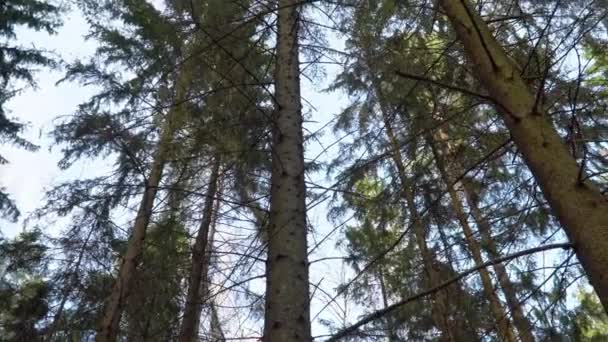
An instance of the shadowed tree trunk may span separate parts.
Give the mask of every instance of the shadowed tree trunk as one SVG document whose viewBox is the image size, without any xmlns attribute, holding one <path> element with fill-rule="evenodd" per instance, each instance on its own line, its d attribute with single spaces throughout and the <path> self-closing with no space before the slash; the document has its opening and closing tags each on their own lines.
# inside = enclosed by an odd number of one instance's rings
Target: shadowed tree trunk
<svg viewBox="0 0 608 342">
<path fill-rule="evenodd" d="M 182 322 L 180 327 L 179 342 L 191 342 L 197 340 L 200 317 L 205 298 L 208 294 L 206 290 L 208 287 L 207 281 L 202 279 L 207 277 L 209 260 L 207 247 L 209 246 L 210 236 L 210 229 L 212 224 L 214 212 L 214 204 L 217 191 L 221 163 L 219 156 L 216 156 L 213 165 L 209 179 L 208 186 L 203 211 L 203 217 L 200 224 L 192 251 L 191 267 L 188 280 L 188 289 Z"/>
<path fill-rule="evenodd" d="M 268 237 L 268 253 L 266 267 L 267 274 L 264 334 L 263 340 L 269 342 L 311 341 L 307 250 L 306 203 L 306 191 L 304 177 L 304 157 L 303 153 L 302 112 L 300 93 L 300 81 L 298 36 L 299 26 L 299 0 L 279 0 L 278 5 L 275 83 L 275 110 L 272 123 L 273 128 L 271 191 Z"/>
<path fill-rule="evenodd" d="M 210 268 L 213 261 L 214 246 L 216 227 L 219 216 L 221 204 L 221 196 L 223 193 L 223 179 L 221 176 L 218 182 L 217 199 L 215 203 L 214 213 L 213 216 L 214 218 L 209 231 L 208 252 L 206 253 L 203 272 L 203 280 L 201 284 L 202 301 L 208 304 L 210 312 L 210 338 L 212 342 L 223 342 L 226 340 L 218 312 L 215 298 L 212 298 L 211 287 L 211 274 Z"/>
<path fill-rule="evenodd" d="M 473 64 L 480 80 L 494 100 L 496 107 L 501 113 L 512 138 L 539 184 L 546 198 L 574 246 L 577 255 L 604 307 L 608 312 L 608 214 L 608 201 L 593 184 L 584 180 L 584 173 L 580 171 L 575 159 L 570 155 L 543 109 L 539 107 L 537 97 L 528 87 L 520 75 L 520 71 L 493 36 L 488 26 L 470 4 L 465 0 L 439 0 L 439 4 L 451 22 L 459 39 L 463 43 L 467 56 Z"/>
</svg>

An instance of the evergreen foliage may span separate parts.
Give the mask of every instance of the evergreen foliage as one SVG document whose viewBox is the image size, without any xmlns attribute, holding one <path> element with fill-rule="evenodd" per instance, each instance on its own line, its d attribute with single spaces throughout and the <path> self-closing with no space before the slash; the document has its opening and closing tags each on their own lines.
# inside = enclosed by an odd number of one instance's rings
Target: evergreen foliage
<svg viewBox="0 0 608 342">
<path fill-rule="evenodd" d="M 57 165 L 66 175 L 78 168 L 96 168 L 53 184 L 19 236 L 0 238 L 0 341 L 195 341 L 262 340 L 270 342 L 311 340 L 346 341 L 607 341 L 608 323 L 604 258 L 607 177 L 608 23 L 604 1 L 450 1 L 344 0 L 338 1 L 164 0 L 78 0 L 64 12 L 86 18 L 86 38 L 97 46 L 93 56 L 67 62 L 60 83 L 93 89 L 95 94 L 58 120 L 50 135 L 61 157 Z M 37 146 L 21 138 L 25 123 L 11 118 L 8 101 L 25 86 L 34 86 L 37 69 L 56 67 L 52 54 L 20 44 L 20 28 L 57 34 L 65 4 L 41 0 L 6 0 L 0 4 L 0 138 L 33 151 Z M 326 97 L 342 101 L 339 113 L 327 113 L 323 103 L 302 95 L 322 88 Z M 16 221 L 19 212 L 6 193 L 0 191 L 0 213 Z"/>
</svg>

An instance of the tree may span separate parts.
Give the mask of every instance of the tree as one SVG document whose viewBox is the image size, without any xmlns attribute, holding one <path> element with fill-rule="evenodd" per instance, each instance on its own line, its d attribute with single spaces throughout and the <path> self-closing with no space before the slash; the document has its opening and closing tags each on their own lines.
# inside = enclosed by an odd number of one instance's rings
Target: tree
<svg viewBox="0 0 608 342">
<path fill-rule="evenodd" d="M 608 203 L 597 187 L 590 182 L 584 180 L 584 172 L 567 150 L 539 104 L 538 97 L 534 95 L 520 75 L 520 70 L 507 55 L 501 45 L 496 41 L 487 25 L 467 1 L 440 1 L 441 6 L 452 24 L 470 59 L 475 65 L 480 79 L 488 91 L 496 107 L 500 111 L 513 139 L 543 190 L 544 194 L 563 226 L 568 237 L 577 247 L 577 255 L 589 277 L 591 282 L 606 310 L 608 310 L 608 278 L 604 277 L 605 267 L 608 262 L 606 229 L 608 217 L 604 214 L 608 208 Z"/>
<path fill-rule="evenodd" d="M 188 292 L 180 332 L 180 341 L 195 341 L 198 333 L 198 328 L 203 302 L 204 296 L 208 296 L 208 291 L 200 291 L 204 286 L 208 286 L 203 278 L 208 276 L 208 271 L 210 261 L 209 254 L 209 250 L 212 245 L 211 227 L 214 215 L 218 215 L 214 211 L 214 207 L 215 199 L 218 193 L 218 184 L 220 181 L 220 172 L 221 160 L 218 155 L 213 162 L 211 173 L 209 177 L 209 183 L 203 210 L 203 217 L 196 237 L 196 241 L 193 247 L 191 267 L 188 282 Z"/>
<path fill-rule="evenodd" d="M 268 235 L 267 277 L 264 334 L 264 341 L 311 341 L 307 249 L 306 198 L 306 188 L 304 180 L 304 154 L 302 126 L 302 108 L 300 100 L 300 72 L 298 40 L 298 33 L 300 25 L 300 5 L 294 0 L 282 0 L 277 3 L 277 37 L 274 93 L 275 109 L 272 118 L 273 129 L 271 190 Z"/>
</svg>

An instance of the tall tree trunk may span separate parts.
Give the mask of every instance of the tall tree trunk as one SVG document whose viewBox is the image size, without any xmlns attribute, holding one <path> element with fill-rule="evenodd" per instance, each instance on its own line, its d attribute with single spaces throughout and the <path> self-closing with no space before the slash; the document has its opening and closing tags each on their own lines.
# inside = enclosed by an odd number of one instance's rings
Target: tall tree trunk
<svg viewBox="0 0 608 342">
<path fill-rule="evenodd" d="M 412 228 L 417 245 L 422 257 L 426 281 L 429 288 L 434 287 L 441 283 L 441 276 L 438 271 L 434 254 L 429 249 L 426 240 L 425 225 L 424 225 L 416 207 L 414 195 L 412 191 L 412 185 L 408 178 L 405 165 L 400 150 L 401 150 L 390 121 L 388 107 L 385 102 L 377 80 L 375 78 L 372 80 L 374 91 L 379 101 L 381 114 L 384 122 L 386 134 L 392 150 L 391 157 L 397 169 L 399 180 L 401 184 L 401 193 L 406 202 L 410 217 L 409 221 Z M 449 298 L 448 289 L 442 289 L 434 294 L 432 298 L 432 318 L 436 326 L 442 333 L 442 341 L 456 342 L 458 336 L 465 336 L 458 332 L 459 328 L 456 321 L 450 319 L 449 310 Z"/>
<path fill-rule="evenodd" d="M 450 159 L 449 149 L 445 145 L 447 138 L 442 128 L 436 128 L 433 134 L 427 134 L 426 139 L 431 148 L 438 168 L 441 176 L 446 184 L 452 208 L 463 230 L 468 249 L 471 253 L 474 262 L 476 266 L 484 264 L 481 248 L 475 237 L 472 229 L 469 224 L 463 204 L 464 200 L 459 192 L 460 182 L 457 182 L 457 175 L 448 170 L 454 170 L 454 164 Z M 497 332 L 501 340 L 512 342 L 518 341 L 511 327 L 511 323 L 498 297 L 489 272 L 486 268 L 480 268 L 479 273 L 482 284 L 483 291 L 490 304 L 490 308 L 497 327 Z"/>
<path fill-rule="evenodd" d="M 584 175 L 579 169 L 575 159 L 570 155 L 543 109 L 539 107 L 536 96 L 528 87 L 520 75 L 520 71 L 493 36 L 488 26 L 466 0 L 438 0 L 441 6 L 451 22 L 469 58 L 474 64 L 480 80 L 493 98 L 497 108 L 501 113 L 514 141 L 556 215 L 562 224 L 567 235 L 574 245 L 577 255 L 604 307 L 608 312 L 608 214 L 608 202 L 597 188 L 589 182 L 583 181 Z"/>
<path fill-rule="evenodd" d="M 203 217 L 200 224 L 192 251 L 191 267 L 188 282 L 188 289 L 182 322 L 180 327 L 179 342 L 191 342 L 197 340 L 200 317 L 203 305 L 203 300 L 201 294 L 207 295 L 207 293 L 201 292 L 201 289 L 209 288 L 207 284 L 203 284 L 203 277 L 207 278 L 209 256 L 207 248 L 209 244 L 210 236 L 210 229 L 213 219 L 214 204 L 217 191 L 221 163 L 219 156 L 216 156 L 214 162 L 209 179 L 208 186 L 203 209 Z"/>
<path fill-rule="evenodd" d="M 265 309 L 264 342 L 311 341 L 307 247 L 306 206 L 306 191 L 304 177 L 304 165 L 300 81 L 298 36 L 299 26 L 299 0 L 278 0 L 278 13 L 275 81 L 275 111 L 273 117 L 272 169 L 268 243 L 266 298 Z"/>
<path fill-rule="evenodd" d="M 122 259 L 118 276 L 106 301 L 104 314 L 96 336 L 96 342 L 109 342 L 116 341 L 119 330 L 119 323 L 131 286 L 134 273 L 140 258 L 155 199 L 161 179 L 170 144 L 171 144 L 177 125 L 177 109 L 173 109 L 165 120 L 149 174 L 145 182 L 145 188 L 133 227 L 132 234 L 129 240 L 126 252 Z"/>
<path fill-rule="evenodd" d="M 507 303 L 507 305 L 513 317 L 514 324 L 517 329 L 522 342 L 531 342 L 535 341 L 532 331 L 533 331 L 532 325 L 523 312 L 522 306 L 517 297 L 517 290 L 511 280 L 504 264 L 500 263 L 493 266 Z M 493 261 L 501 257 L 501 256 L 491 234 L 491 227 L 489 223 L 482 213 L 477 202 L 474 198 L 474 191 L 466 179 L 462 181 L 463 189 L 467 203 L 479 231 L 481 237 L 482 245 Z"/>
</svg>

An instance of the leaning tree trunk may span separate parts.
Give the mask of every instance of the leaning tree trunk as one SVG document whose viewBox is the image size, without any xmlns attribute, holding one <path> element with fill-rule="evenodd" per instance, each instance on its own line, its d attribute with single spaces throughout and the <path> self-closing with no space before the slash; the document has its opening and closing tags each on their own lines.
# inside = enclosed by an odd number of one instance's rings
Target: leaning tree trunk
<svg viewBox="0 0 608 342">
<path fill-rule="evenodd" d="M 584 181 L 584 174 L 580 171 L 575 159 L 570 155 L 553 126 L 545 110 L 540 108 L 535 95 L 528 87 L 520 75 L 520 71 L 491 33 L 488 26 L 466 0 L 439 0 L 440 5 L 451 22 L 469 58 L 472 62 L 480 80 L 494 100 L 496 107 L 501 113 L 512 138 L 539 184 L 546 198 L 574 246 L 577 255 L 604 307 L 608 312 L 608 214 L 608 202 L 598 189 L 588 181 Z"/>
<path fill-rule="evenodd" d="M 481 248 L 468 221 L 463 204 L 464 200 L 459 192 L 460 184 L 457 180 L 458 175 L 453 173 L 454 167 L 454 163 L 450 159 L 449 147 L 445 146 L 447 142 L 446 135 L 441 128 L 437 128 L 433 134 L 427 134 L 427 141 L 431 148 L 440 174 L 446 184 L 452 208 L 463 230 L 467 246 L 472 256 L 475 266 L 484 264 Z M 515 342 L 517 339 L 512 329 L 510 320 L 501 303 L 494 286 L 489 271 L 485 268 L 480 268 L 479 273 L 481 280 L 483 292 L 490 304 L 490 309 L 497 326 L 497 333 L 503 341 Z"/>
<path fill-rule="evenodd" d="M 179 342 L 191 342 L 197 340 L 199 322 L 203 304 L 202 299 L 201 292 L 207 285 L 202 282 L 207 272 L 208 268 L 207 264 L 209 260 L 207 248 L 209 244 L 210 230 L 214 213 L 214 203 L 217 191 L 220 169 L 220 158 L 216 156 L 209 179 L 208 187 L 204 202 L 203 215 L 197 234 L 192 253 L 191 267 L 188 280 L 188 289 L 182 322 L 180 327 Z"/>
<path fill-rule="evenodd" d="M 110 295 L 106 299 L 104 312 L 96 336 L 96 342 L 111 342 L 116 341 L 119 331 L 119 323 L 132 283 L 132 279 L 143 249 L 146 233 L 152 214 L 154 203 L 166 161 L 170 152 L 175 133 L 183 123 L 184 115 L 182 108 L 183 97 L 189 80 L 186 73 L 180 72 L 177 78 L 174 103 L 163 122 L 158 142 L 148 177 L 144 182 L 144 190 L 125 254 L 122 258 L 118 276 L 114 282 Z"/>
<path fill-rule="evenodd" d="M 201 284 L 202 301 L 208 304 L 210 312 L 210 320 L 209 329 L 211 342 L 223 342 L 226 340 L 218 313 L 217 304 L 212 296 L 211 289 L 211 279 L 212 277 L 210 267 L 213 261 L 214 248 L 216 227 L 219 216 L 221 201 L 221 195 L 223 192 L 223 178 L 220 177 L 217 191 L 218 195 L 215 204 L 213 217 L 213 221 L 210 228 L 208 242 L 208 251 L 205 257 L 203 273 L 203 280 Z"/>
<path fill-rule="evenodd" d="M 104 314 L 96 336 L 96 342 L 107 342 L 116 341 L 119 330 L 119 323 L 132 282 L 133 276 L 141 255 L 148 225 L 150 220 L 155 199 L 161 179 L 164 166 L 167 156 L 168 149 L 174 135 L 174 115 L 170 114 L 164 124 L 149 174 L 145 182 L 145 188 L 133 227 L 132 234 L 129 240 L 126 252 L 121 261 L 120 269 L 110 294 L 106 300 Z"/>
<path fill-rule="evenodd" d="M 508 308 L 512 315 L 514 323 L 517 329 L 522 342 L 533 342 L 535 339 L 532 332 L 533 328 L 531 323 L 526 317 L 517 296 L 517 290 L 511 280 L 504 264 L 499 263 L 493 266 L 507 303 Z M 491 234 L 491 227 L 489 223 L 482 213 L 477 202 L 474 198 L 474 191 L 466 179 L 462 181 L 464 194 L 472 216 L 480 233 L 482 245 L 492 260 L 499 259 L 501 256 Z"/>
<path fill-rule="evenodd" d="M 414 236 L 423 261 L 423 267 L 426 277 L 427 287 L 432 288 L 441 283 L 441 276 L 437 269 L 435 257 L 432 251 L 429 250 L 426 239 L 425 227 L 419 214 L 414 200 L 414 196 L 411 190 L 411 185 L 407 178 L 405 165 L 400 155 L 399 147 L 392 128 L 389 121 L 385 119 L 385 129 L 390 140 L 393 151 L 391 155 L 397 169 L 401 185 L 402 194 L 406 201 Z M 432 318 L 436 326 L 442 333 L 442 341 L 456 342 L 459 335 L 457 324 L 450 318 L 449 311 L 449 295 L 447 289 L 442 289 L 434 294 L 432 300 Z"/>
<path fill-rule="evenodd" d="M 264 334 L 263 341 L 271 342 L 311 341 L 307 247 L 306 206 L 306 190 L 305 186 L 302 124 L 303 120 L 300 93 L 300 81 L 298 36 L 299 26 L 299 0 L 278 0 L 278 13 L 275 81 L 275 111 L 273 115 L 272 168 L 268 239 L 267 274 Z"/>
<path fill-rule="evenodd" d="M 426 239 L 425 227 L 416 207 L 414 195 L 412 191 L 412 185 L 407 176 L 405 164 L 401 155 L 401 149 L 394 132 L 389 116 L 389 110 L 384 100 L 380 86 L 376 79 L 372 79 L 372 85 L 380 106 L 380 110 L 385 127 L 386 134 L 390 144 L 391 151 L 390 155 L 397 170 L 398 175 L 401 187 L 401 193 L 406 202 L 409 213 L 412 229 L 417 246 L 420 251 L 423 263 L 423 268 L 428 288 L 432 288 L 441 283 L 441 276 L 436 267 L 437 262 L 432 251 L 429 250 Z M 431 314 L 433 321 L 442 334 L 442 341 L 456 342 L 458 337 L 463 335 L 459 333 L 460 328 L 457 323 L 450 319 L 449 310 L 449 294 L 447 288 L 436 292 L 432 297 Z"/>
</svg>

